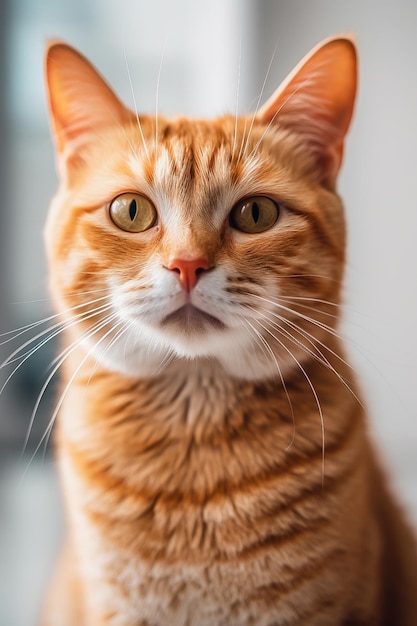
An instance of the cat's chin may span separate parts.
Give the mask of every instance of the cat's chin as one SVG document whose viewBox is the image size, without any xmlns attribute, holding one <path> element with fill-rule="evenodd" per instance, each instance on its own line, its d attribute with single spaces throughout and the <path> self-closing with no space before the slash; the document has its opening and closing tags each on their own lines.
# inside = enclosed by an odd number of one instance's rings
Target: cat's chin
<svg viewBox="0 0 417 626">
<path fill-rule="evenodd" d="M 89 353 L 105 368 L 123 375 L 136 378 L 149 378 L 161 375 L 165 369 L 176 361 L 184 363 L 192 363 L 194 368 L 198 368 L 200 363 L 210 361 L 218 364 L 218 371 L 220 376 L 228 375 L 235 378 L 253 381 L 277 378 L 278 374 L 276 363 L 254 344 L 250 336 L 240 330 L 226 327 L 223 323 L 207 314 L 190 319 L 188 313 L 182 312 L 161 326 L 136 328 L 124 341 L 104 345 L 100 343 L 93 345 L 87 345 Z M 283 369 L 287 370 L 289 364 L 282 363 Z M 195 332 L 185 332 L 185 328 L 193 330 Z M 180 325 L 184 332 L 177 332 Z M 184 314 L 188 319 L 183 319 Z"/>
<path fill-rule="evenodd" d="M 216 317 L 190 304 L 186 304 L 167 316 L 161 322 L 161 328 L 171 328 L 174 332 L 183 334 L 190 338 L 203 334 L 209 330 L 215 330 L 220 331 L 226 328 L 223 322 Z"/>
</svg>

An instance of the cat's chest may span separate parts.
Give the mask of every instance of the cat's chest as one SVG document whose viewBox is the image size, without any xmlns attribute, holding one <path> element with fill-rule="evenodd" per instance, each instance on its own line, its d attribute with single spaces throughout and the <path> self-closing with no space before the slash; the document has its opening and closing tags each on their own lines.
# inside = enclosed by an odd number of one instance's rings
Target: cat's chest
<svg viewBox="0 0 417 626">
<path fill-rule="evenodd" d="M 125 626 L 148 624 L 154 626 L 230 626 L 237 624 L 244 626 L 298 625 L 303 617 L 314 626 L 334 626 L 338 621 L 341 609 L 332 608 L 330 598 L 340 593 L 341 583 L 350 579 L 351 573 L 342 558 L 343 550 L 329 549 L 329 538 L 324 537 L 324 548 L 313 557 L 306 542 L 301 552 L 299 547 L 284 545 L 279 550 L 268 548 L 249 558 L 212 562 L 198 559 L 193 563 L 156 561 L 139 559 L 134 553 L 108 551 L 110 546 L 97 542 L 94 560 L 87 556 L 82 566 L 87 579 L 100 580 L 100 596 L 116 614 L 122 614 L 125 621 L 114 621 L 114 625 Z"/>
<path fill-rule="evenodd" d="M 96 508 L 105 510 L 109 505 L 122 524 L 131 515 L 152 515 L 155 526 L 166 510 L 183 510 L 186 505 L 197 507 L 211 499 L 228 477 L 240 475 L 236 454 L 230 443 L 245 426 L 246 414 L 246 398 L 251 396 L 251 386 L 240 388 L 209 363 L 202 367 L 186 362 L 166 375 L 143 381 L 128 381 L 105 373 L 90 380 L 88 369 L 76 379 L 65 398 L 60 416 L 59 431 L 62 461 L 72 485 L 70 491 L 87 504 L 91 502 Z"/>
<path fill-rule="evenodd" d="M 135 509 L 137 515 L 150 508 L 156 518 L 164 510 L 178 509 L 179 514 L 187 505 L 194 509 L 222 498 L 243 484 L 284 465 L 289 458 L 296 453 L 296 445 L 289 454 L 288 447 L 293 437 L 293 418 L 288 400 L 273 383 L 269 388 L 242 381 L 236 382 L 210 362 L 198 366 L 189 361 L 165 376 L 146 381 L 128 381 L 103 374 L 90 378 L 88 370 L 73 384 L 62 407 L 59 432 L 63 455 L 69 459 L 79 488 L 80 497 L 89 501 L 118 502 L 115 510 L 122 521 Z"/>
<path fill-rule="evenodd" d="M 342 519 L 335 509 L 335 492 L 340 503 L 358 498 L 360 422 L 340 413 L 338 430 L 329 429 L 326 462 L 326 488 L 323 492 L 323 463 L 320 428 L 314 401 L 298 400 L 296 386 L 292 390 L 293 410 L 298 406 L 297 437 L 294 442 L 294 421 L 288 399 L 277 387 L 237 386 L 211 369 L 209 375 L 189 369 L 168 382 L 162 378 L 148 385 L 113 383 L 107 376 L 97 376 L 89 388 L 81 378 L 61 416 L 61 464 L 78 544 L 83 546 L 82 559 L 87 579 L 99 578 L 109 597 L 128 616 L 126 624 L 142 624 L 182 626 L 289 624 L 303 602 L 305 616 L 315 608 L 308 603 L 318 590 L 326 588 L 324 603 L 335 593 L 334 587 L 346 576 L 347 553 L 340 541 Z"/>
</svg>

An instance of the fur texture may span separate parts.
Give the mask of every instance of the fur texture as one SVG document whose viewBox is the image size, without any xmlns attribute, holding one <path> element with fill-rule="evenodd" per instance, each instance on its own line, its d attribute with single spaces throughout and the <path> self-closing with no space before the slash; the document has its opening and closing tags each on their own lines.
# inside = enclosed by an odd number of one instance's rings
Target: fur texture
<svg viewBox="0 0 417 626">
<path fill-rule="evenodd" d="M 61 185 L 51 207 L 46 230 L 51 292 L 65 323 L 62 391 L 57 408 L 57 450 L 68 514 L 68 540 L 47 603 L 43 624 L 53 626 L 335 626 L 340 625 L 413 626 L 417 613 L 416 554 L 413 536 L 387 489 L 368 438 L 363 407 L 337 332 L 345 252 L 343 205 L 334 188 L 356 91 L 356 51 L 350 38 L 340 37 L 323 42 L 302 61 L 269 101 L 251 117 L 200 120 L 153 118 L 128 111 L 84 57 L 59 41 L 48 48 L 46 69 Z M 145 229 L 133 232 L 118 227 L 114 199 L 128 193 L 129 226 L 134 229 L 142 201 L 153 217 Z"/>
</svg>

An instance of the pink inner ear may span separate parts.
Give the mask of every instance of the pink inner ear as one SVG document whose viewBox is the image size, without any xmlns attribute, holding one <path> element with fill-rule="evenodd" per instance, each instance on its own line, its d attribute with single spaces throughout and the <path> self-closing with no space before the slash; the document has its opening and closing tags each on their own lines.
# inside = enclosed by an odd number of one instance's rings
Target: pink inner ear
<svg viewBox="0 0 417 626">
<path fill-rule="evenodd" d="M 343 141 L 351 121 L 356 93 L 357 77 L 357 68 L 356 49 L 351 39 L 341 37 L 325 41 L 307 55 L 281 85 L 272 97 L 257 114 L 258 119 L 264 123 L 272 126 L 277 125 L 287 127 L 299 136 L 306 148 L 316 156 L 324 177 L 335 178 L 340 166 L 343 152 Z"/>
<path fill-rule="evenodd" d="M 58 152 L 69 155 L 81 146 L 91 140 L 91 136 L 99 126 L 109 125 L 122 122 L 127 118 L 128 112 L 104 80 L 90 63 L 79 53 L 74 49 L 66 44 L 59 42 L 51 44 L 47 51 L 46 60 L 46 76 L 48 88 L 50 114 Z"/>
</svg>

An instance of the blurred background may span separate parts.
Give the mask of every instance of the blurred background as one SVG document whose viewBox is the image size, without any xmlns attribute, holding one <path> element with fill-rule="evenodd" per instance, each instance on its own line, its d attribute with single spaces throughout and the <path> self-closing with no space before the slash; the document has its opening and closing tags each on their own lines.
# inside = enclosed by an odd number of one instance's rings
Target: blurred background
<svg viewBox="0 0 417 626">
<path fill-rule="evenodd" d="M 351 356 L 362 383 L 371 418 L 371 428 L 391 472 L 393 484 L 417 526 L 417 403 L 416 399 L 417 311 L 417 114 L 417 4 L 412 0 L 351 0 L 343 3 L 332 0 L 152 0 L 1 0 L 0 15 L 0 334 L 22 327 L 51 315 L 46 287 L 42 231 L 48 205 L 56 186 L 53 149 L 48 128 L 43 82 L 43 49 L 48 38 L 63 38 L 83 51 L 98 67 L 128 105 L 134 106 L 126 64 L 129 68 L 139 110 L 154 112 L 159 90 L 159 110 L 168 115 L 182 113 L 198 116 L 253 110 L 272 59 L 271 68 L 262 98 L 263 102 L 297 62 L 316 43 L 331 34 L 354 33 L 360 49 L 361 70 L 358 106 L 348 141 L 339 189 L 345 201 L 349 233 L 348 265 L 345 292 L 346 312 L 343 326 Z M 0 370 L 0 387 L 7 383 L 0 396 L 0 626 L 35 626 L 42 595 L 64 529 L 52 452 L 43 439 L 54 404 L 54 381 L 43 394 L 25 451 L 22 456 L 34 406 L 43 387 L 57 347 L 53 339 L 32 354 L 32 343 L 22 348 L 21 358 Z M 8 342 L 12 335 L 2 335 L 1 362 L 32 337 L 48 327 L 47 323 Z"/>
</svg>

